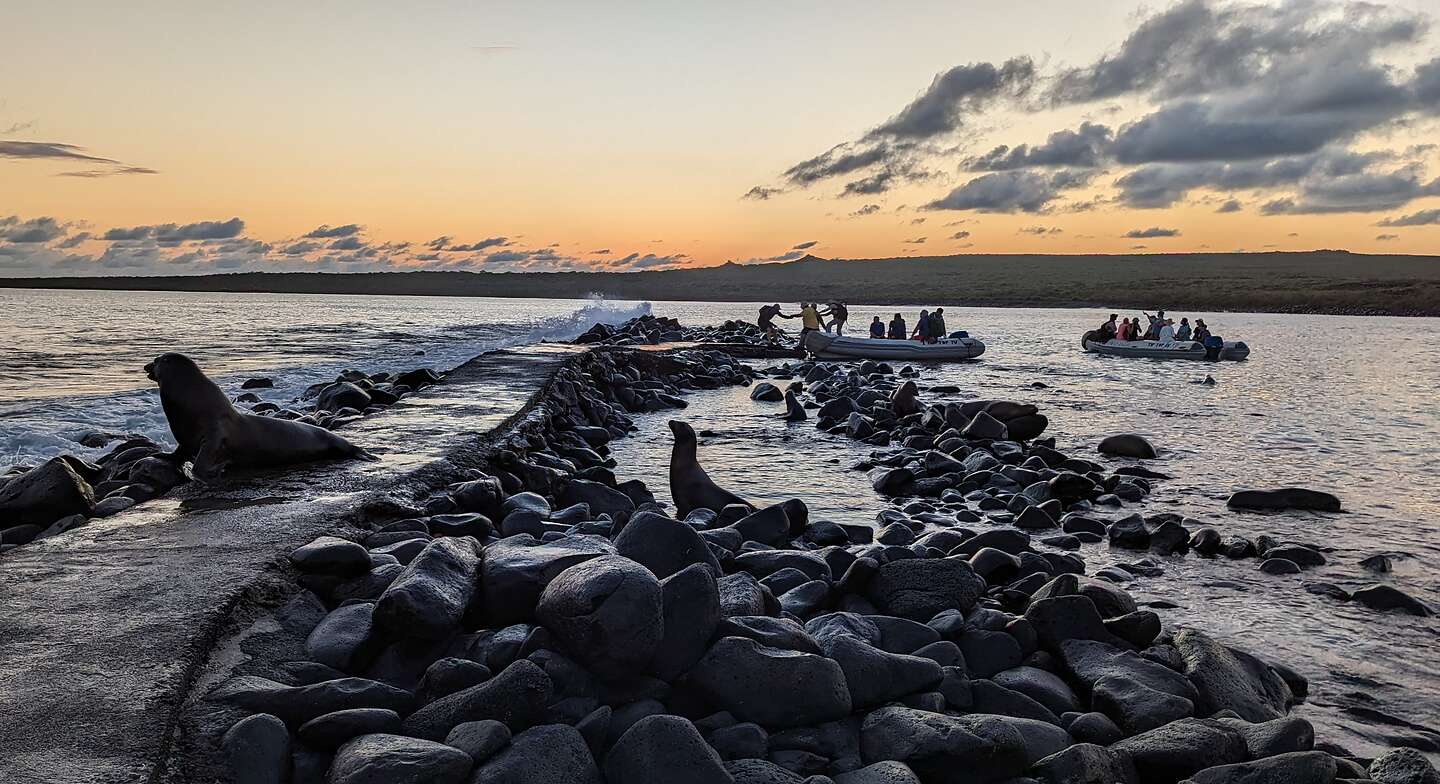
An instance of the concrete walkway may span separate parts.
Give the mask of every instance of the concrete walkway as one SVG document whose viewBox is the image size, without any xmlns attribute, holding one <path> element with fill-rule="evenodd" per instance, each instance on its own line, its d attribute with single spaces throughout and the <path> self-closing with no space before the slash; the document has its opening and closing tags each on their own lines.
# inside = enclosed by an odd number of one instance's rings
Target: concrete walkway
<svg viewBox="0 0 1440 784">
<path fill-rule="evenodd" d="M 207 487 L 189 484 L 166 497 L 47 540 L 26 545 L 0 558 L 0 781 L 7 784 L 145 782 L 157 777 L 156 764 L 168 756 L 180 703 L 234 608 L 280 588 L 287 552 L 319 535 L 343 529 L 365 507 L 387 497 L 405 504 L 450 481 L 489 444 L 492 432 L 524 413 L 543 384 L 577 348 L 557 345 L 488 354 L 455 370 L 444 385 L 429 388 L 384 412 L 348 425 L 342 433 L 380 457 L 380 462 L 329 463 Z"/>
</svg>

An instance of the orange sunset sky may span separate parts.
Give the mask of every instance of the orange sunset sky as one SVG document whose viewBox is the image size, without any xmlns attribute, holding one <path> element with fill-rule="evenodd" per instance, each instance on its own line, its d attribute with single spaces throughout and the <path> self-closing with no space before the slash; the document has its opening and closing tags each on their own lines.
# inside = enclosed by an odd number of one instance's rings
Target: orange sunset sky
<svg viewBox="0 0 1440 784">
<path fill-rule="evenodd" d="M 19 0 L 6 5 L 0 80 L 0 275 L 197 274 L 250 269 L 363 270 L 422 267 L 482 270 L 649 269 L 820 256 L 845 258 L 987 252 L 1106 252 L 1346 248 L 1359 252 L 1440 252 L 1440 8 L 1431 0 L 1374 4 L 1315 2 L 920 2 L 544 3 L 512 2 L 116 3 Z"/>
</svg>

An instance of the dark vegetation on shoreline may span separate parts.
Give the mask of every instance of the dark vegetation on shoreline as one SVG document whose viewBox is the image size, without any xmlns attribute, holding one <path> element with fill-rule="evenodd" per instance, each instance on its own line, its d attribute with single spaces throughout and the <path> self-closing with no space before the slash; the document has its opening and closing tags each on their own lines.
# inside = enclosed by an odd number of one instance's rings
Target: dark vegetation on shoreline
<svg viewBox="0 0 1440 784">
<path fill-rule="evenodd" d="M 963 306 L 1112 308 L 1378 315 L 1440 316 L 1440 256 L 1370 255 L 1325 250 L 1299 253 L 1079 255 L 974 255 L 833 261 L 810 256 L 795 262 L 626 273 L 583 272 L 521 273 L 434 271 L 359 273 L 246 273 L 192 276 L 132 277 L 0 278 L 0 287 L 70 289 L 579 298 L 592 294 L 628 299 L 714 301 L 841 301 L 870 304 L 931 304 Z"/>
</svg>

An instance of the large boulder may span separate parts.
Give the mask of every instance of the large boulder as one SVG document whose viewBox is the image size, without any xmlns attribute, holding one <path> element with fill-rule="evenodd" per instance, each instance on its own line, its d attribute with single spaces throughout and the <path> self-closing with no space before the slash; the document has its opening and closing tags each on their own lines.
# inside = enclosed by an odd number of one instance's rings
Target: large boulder
<svg viewBox="0 0 1440 784">
<path fill-rule="evenodd" d="M 414 638 L 442 641 L 457 631 L 475 595 L 482 548 L 475 539 L 468 537 L 442 537 L 427 544 L 377 600 L 373 616 L 377 629 L 391 639 Z"/>
<path fill-rule="evenodd" d="M 285 724 L 278 718 L 272 715 L 261 713 L 249 716 L 235 723 L 223 735 L 220 745 L 226 756 L 234 784 L 283 784 L 289 780 L 291 761 L 291 738 Z"/>
<path fill-rule="evenodd" d="M 1274 511 L 1287 510 L 1306 510 L 1328 512 L 1341 512 L 1341 501 L 1331 493 L 1295 487 L 1287 487 L 1270 490 L 1240 490 L 1231 495 L 1227 501 L 1227 506 L 1239 509 L 1266 510 Z"/>
<path fill-rule="evenodd" d="M 943 674 L 940 664 L 932 659 L 883 651 L 852 635 L 836 634 L 821 640 L 826 656 L 840 664 L 849 690 L 852 709 L 875 706 L 919 692 L 933 690 L 942 680 Z"/>
<path fill-rule="evenodd" d="M 645 511 L 633 515 L 613 541 L 618 554 L 640 563 L 662 580 L 693 564 L 703 564 L 713 567 L 718 574 L 720 568 L 717 560 L 698 532 L 691 526 L 655 512 Z"/>
<path fill-rule="evenodd" d="M 574 535 L 543 543 L 528 535 L 518 535 L 501 540 L 484 547 L 480 577 L 481 598 L 487 626 L 504 626 L 533 619 L 533 611 L 543 590 L 554 578 L 573 565 L 615 552 L 609 540 L 599 535 Z"/>
<path fill-rule="evenodd" d="M 885 707 L 870 713 L 864 720 L 861 731 L 862 759 L 868 763 L 889 760 L 904 762 L 927 784 L 966 784 L 977 781 L 977 771 L 983 771 L 983 781 L 1001 781 L 1018 775 L 1033 764 L 1071 745 L 1073 741 L 1064 730 L 1046 723 L 989 714 L 953 716 L 903 707 Z"/>
<path fill-rule="evenodd" d="M 489 719 L 500 721 L 513 731 L 528 729 L 542 720 L 554 689 L 551 679 L 539 666 L 527 659 L 520 659 L 511 664 L 490 680 L 440 698 L 424 706 L 406 718 L 403 726 L 407 735 L 434 740 L 443 740 L 453 728 L 463 723 Z"/>
<path fill-rule="evenodd" d="M 537 619 L 557 637 L 570 655 L 602 678 L 620 679 L 639 674 L 649 666 L 663 638 L 664 620 L 661 584 L 649 570 L 630 559 L 615 555 L 596 558 L 571 567 L 552 580 L 541 596 L 536 609 Z"/>
<path fill-rule="evenodd" d="M 1250 654 L 1222 645 L 1200 632 L 1192 629 L 1183 629 L 1174 635 L 1174 644 L 1184 664 L 1184 672 L 1197 691 L 1196 708 L 1199 715 L 1209 715 L 1222 710 L 1231 710 L 1249 722 L 1261 722 L 1282 717 L 1296 700 L 1289 685 L 1274 669 Z"/>
<path fill-rule="evenodd" d="M 1157 456 L 1154 448 L 1144 437 L 1134 434 L 1120 434 L 1107 437 L 1101 441 L 1098 447 L 1099 452 L 1112 456 L 1143 459 L 1152 459 Z"/>
<path fill-rule="evenodd" d="M 635 503 L 630 497 L 621 491 L 599 482 L 580 479 L 570 480 L 559 494 L 558 499 L 561 506 L 570 506 L 582 503 L 587 504 L 594 515 L 609 514 L 613 519 L 620 520 L 627 518 L 635 509 Z"/>
<path fill-rule="evenodd" d="M 1301 784 L 1331 784 L 1336 778 L 1337 764 L 1334 758 L 1324 752 L 1311 751 L 1287 753 L 1251 761 L 1213 767 L 1200 771 L 1190 778 L 1186 784 Z"/>
<path fill-rule="evenodd" d="M 305 652 L 310 659 L 342 672 L 353 672 L 363 669 L 384 644 L 373 631 L 373 603 L 359 602 L 341 606 L 327 615 L 312 629 L 305 642 Z"/>
<path fill-rule="evenodd" d="M 44 527 L 62 518 L 72 515 L 90 516 L 94 512 L 95 500 L 93 489 L 65 459 L 57 457 L 49 460 L 37 467 L 0 483 L 0 528 L 31 524 Z"/>
<path fill-rule="evenodd" d="M 675 715 L 651 715 L 636 722 L 625 731 L 607 753 L 604 762 L 604 773 L 607 781 L 629 784 L 670 784 L 677 782 L 700 784 L 731 784 L 732 780 L 715 750 L 709 746 L 690 720 Z"/>
<path fill-rule="evenodd" d="M 1246 745 L 1239 732 L 1215 720 L 1191 719 L 1179 720 L 1117 742 L 1109 747 L 1112 751 L 1129 754 L 1143 782 L 1177 782 L 1204 769 L 1244 761 L 1247 757 Z"/>
<path fill-rule="evenodd" d="M 601 784 L 602 778 L 584 738 L 576 728 L 566 725 L 543 725 L 521 732 L 513 737 L 510 744 L 498 752 L 476 770 L 469 784 L 557 784 L 562 781 L 571 784 Z"/>
<path fill-rule="evenodd" d="M 868 595 L 872 603 L 884 613 L 924 622 L 943 610 L 954 609 L 967 614 L 987 587 L 985 582 L 962 556 L 933 559 L 911 558 L 891 561 L 882 565 L 868 586 Z"/>
<path fill-rule="evenodd" d="M 316 405 L 318 409 L 334 412 L 344 408 L 349 408 L 359 411 L 364 411 L 371 403 L 371 396 L 362 388 L 355 384 L 348 382 L 338 382 L 326 386 L 318 395 Z"/>
<path fill-rule="evenodd" d="M 209 693 L 208 699 L 232 704 L 251 711 L 273 714 L 295 728 L 322 715 L 352 708 L 387 708 L 404 715 L 412 708 L 413 697 L 409 692 L 373 680 L 349 677 L 298 686 L 288 686 L 259 676 L 241 676 L 228 680 Z"/>
<path fill-rule="evenodd" d="M 663 635 L 652 660 L 652 670 L 664 680 L 672 680 L 690 669 L 705 653 L 721 619 L 720 597 L 714 573 L 704 564 L 693 564 L 662 581 L 663 615 Z"/>
<path fill-rule="evenodd" d="M 377 781 L 398 784 L 459 784 L 465 781 L 473 765 L 473 759 L 463 751 L 437 742 L 388 734 L 368 734 L 351 740 L 340 748 L 331 765 L 327 779 L 330 784 L 370 784 Z"/>
<path fill-rule="evenodd" d="M 1127 755 L 1117 753 L 1103 746 L 1090 743 L 1078 743 L 1038 761 L 1027 773 L 1031 777 L 1050 784 L 1139 784 L 1139 779 L 1132 762 Z"/>
<path fill-rule="evenodd" d="M 1415 749 L 1402 747 L 1389 750 L 1373 760 L 1368 769 L 1369 777 L 1379 784 L 1440 784 L 1440 775 L 1424 755 Z"/>
<path fill-rule="evenodd" d="M 724 637 L 714 643 L 704 657 L 690 670 L 689 680 L 706 699 L 744 721 L 751 721 L 767 727 L 785 727 L 807 725 L 842 718 L 851 712 L 851 700 L 845 677 L 839 664 L 830 659 L 812 654 L 767 647 L 752 639 L 740 637 Z"/>
</svg>

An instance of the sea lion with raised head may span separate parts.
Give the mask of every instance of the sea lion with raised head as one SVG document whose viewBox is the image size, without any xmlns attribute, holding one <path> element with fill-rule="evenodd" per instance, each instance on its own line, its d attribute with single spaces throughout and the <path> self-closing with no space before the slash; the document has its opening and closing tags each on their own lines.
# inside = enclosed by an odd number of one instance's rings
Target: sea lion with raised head
<svg viewBox="0 0 1440 784">
<path fill-rule="evenodd" d="M 732 504 L 739 504 L 754 509 L 752 504 L 715 484 L 698 462 L 696 433 L 689 424 L 678 420 L 669 420 L 669 426 L 675 438 L 669 466 L 669 481 L 672 498 L 677 508 L 677 516 L 683 520 L 693 509 L 704 508 L 717 512 Z"/>
<path fill-rule="evenodd" d="M 787 422 L 794 422 L 805 421 L 808 417 L 807 413 L 797 397 L 795 390 L 790 389 L 785 392 L 784 400 L 787 410 L 784 419 Z"/>
<path fill-rule="evenodd" d="M 167 457 L 178 464 L 193 462 L 192 474 L 201 481 L 214 481 L 231 469 L 261 469 L 329 459 L 376 459 L 373 455 L 326 429 L 305 423 L 267 417 L 238 411 L 218 386 L 205 375 L 191 359 L 179 353 L 166 353 L 144 366 L 147 376 L 159 384 L 162 406 L 177 444 L 176 450 Z"/>
</svg>

